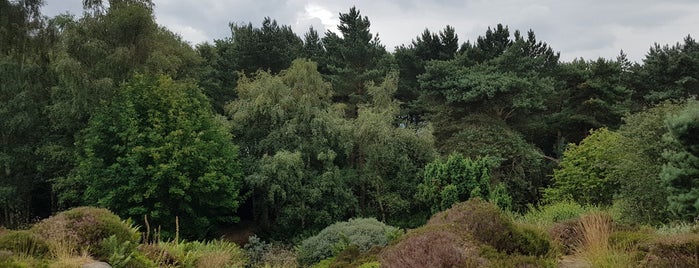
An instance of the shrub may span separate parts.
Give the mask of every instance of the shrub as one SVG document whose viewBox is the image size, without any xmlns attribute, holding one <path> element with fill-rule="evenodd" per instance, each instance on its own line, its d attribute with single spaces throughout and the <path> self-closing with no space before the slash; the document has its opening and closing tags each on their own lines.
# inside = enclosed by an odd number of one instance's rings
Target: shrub
<svg viewBox="0 0 699 268">
<path fill-rule="evenodd" d="M 572 199 L 582 204 L 605 205 L 612 205 L 613 196 L 619 191 L 619 183 L 618 179 L 610 175 L 614 166 L 621 158 L 615 147 L 621 136 L 617 133 L 603 128 L 594 131 L 577 145 L 571 143 L 564 153 L 563 159 L 553 175 L 553 187 L 544 190 L 544 198 L 549 201 L 558 201 Z"/>
<path fill-rule="evenodd" d="M 247 256 L 250 264 L 254 266 L 261 263 L 263 255 L 271 248 L 271 244 L 264 241 L 255 235 L 248 237 L 248 242 L 244 245 L 243 249 L 244 249 Z"/>
<path fill-rule="evenodd" d="M 48 244 L 31 232 L 22 230 L 23 231 L 10 231 L 0 236 L 0 249 L 7 250 L 19 256 L 28 256 L 40 258 L 44 256 L 48 251 Z"/>
<path fill-rule="evenodd" d="M 639 246 L 640 250 L 646 254 L 641 266 L 644 267 L 699 267 L 699 234 L 682 234 L 684 235 L 661 236 L 648 243 Z"/>
<path fill-rule="evenodd" d="M 551 239 L 561 246 L 563 253 L 567 254 L 571 254 L 575 253 L 575 250 L 581 246 L 583 240 L 582 231 L 580 225 L 579 219 L 573 219 L 565 221 L 554 224 L 551 228 L 547 229 Z"/>
<path fill-rule="evenodd" d="M 273 245 L 262 255 L 262 266 L 266 268 L 290 268 L 297 267 L 297 254 L 293 251 L 283 247 L 279 246 Z"/>
<path fill-rule="evenodd" d="M 360 266 L 366 263 L 376 262 L 377 256 L 380 252 L 382 248 L 378 247 L 374 247 L 368 251 L 364 252 L 360 251 L 356 245 L 349 245 L 342 251 L 338 253 L 336 257 L 332 258 L 332 261 L 329 266 L 331 268 L 352 268 Z"/>
<path fill-rule="evenodd" d="M 585 207 L 573 201 L 560 201 L 538 207 L 530 207 L 530 210 L 522 216 L 518 218 L 518 221 L 546 228 L 552 226 L 556 223 L 566 221 L 571 219 L 578 218 L 585 213 L 596 210 L 594 207 Z"/>
<path fill-rule="evenodd" d="M 472 199 L 462 203 L 455 204 L 452 208 L 436 214 L 430 219 L 427 225 L 435 225 L 452 224 L 464 230 L 462 231 L 471 235 L 480 242 L 489 245 L 498 250 L 507 253 L 518 253 L 530 255 L 543 255 L 547 253 L 550 247 L 550 243 L 548 237 L 543 233 L 535 230 L 529 227 L 517 225 L 493 204 L 479 199 Z"/>
<path fill-rule="evenodd" d="M 301 264 L 312 264 L 335 255 L 350 245 L 356 245 L 360 251 L 365 252 L 375 246 L 385 246 L 393 239 L 400 235 L 402 231 L 400 229 L 386 225 L 372 218 L 361 218 L 350 220 L 346 222 L 338 222 L 327 227 L 315 236 L 308 238 L 302 242 L 298 249 L 298 259 Z"/>
<path fill-rule="evenodd" d="M 609 243 L 612 248 L 616 249 L 629 251 L 634 250 L 641 244 L 647 242 L 651 240 L 651 234 L 635 231 L 616 231 L 611 234 L 609 238 Z"/>
<path fill-rule="evenodd" d="M 632 255 L 610 246 L 610 238 L 612 230 L 612 220 L 610 215 L 605 213 L 592 213 L 587 215 L 582 216 L 580 220 L 580 229 L 582 233 L 582 247 L 578 248 L 578 251 L 588 263 L 594 267 L 635 267 L 636 263 Z"/>
<path fill-rule="evenodd" d="M 60 251 L 65 251 L 62 253 L 74 253 L 86 250 L 90 253 L 101 259 L 105 259 L 109 257 L 107 252 L 100 247 L 103 240 L 113 235 L 118 243 L 123 243 L 127 241 L 136 244 L 140 241 L 140 233 L 133 227 L 129 221 L 123 221 L 117 216 L 106 209 L 90 207 L 79 207 L 58 214 L 42 221 L 34 226 L 31 230 L 48 243 L 54 255 Z"/>
<path fill-rule="evenodd" d="M 155 244 L 141 245 L 140 250 L 145 256 L 154 261 L 158 267 L 244 267 L 247 263 L 247 258 L 244 251 L 234 243 L 218 240 L 206 242 L 200 242 L 196 241 L 190 242 L 162 242 Z"/>
<path fill-rule="evenodd" d="M 424 226 L 407 234 L 405 239 L 401 240 L 399 243 L 384 250 L 378 257 L 382 267 L 390 268 L 449 267 L 462 267 L 469 263 L 475 267 L 480 267 L 487 266 L 488 260 L 479 256 L 479 250 L 477 245 L 472 242 L 465 236 L 457 234 L 459 232 L 449 225 Z"/>
</svg>

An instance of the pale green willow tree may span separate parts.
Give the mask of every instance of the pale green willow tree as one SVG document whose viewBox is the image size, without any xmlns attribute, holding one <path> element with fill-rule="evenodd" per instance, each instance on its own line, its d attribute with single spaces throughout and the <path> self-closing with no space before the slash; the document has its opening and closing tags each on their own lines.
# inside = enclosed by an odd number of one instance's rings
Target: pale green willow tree
<svg viewBox="0 0 699 268">
<path fill-rule="evenodd" d="M 421 127 L 396 123 L 400 110 L 399 104 L 393 97 L 397 89 L 398 76 L 394 74 L 389 74 L 380 85 L 368 84 L 368 95 L 371 100 L 369 104 L 360 105 L 357 118 L 352 120 L 353 138 L 354 147 L 350 155 L 350 164 L 356 173 L 356 179 L 352 180 L 359 203 L 360 215 L 364 217 L 374 217 L 398 226 L 412 226 L 420 224 L 420 217 L 415 215 L 419 211 L 427 211 L 420 208 L 418 202 L 413 202 L 424 166 L 433 160 L 436 155 L 431 126 Z"/>
<path fill-rule="evenodd" d="M 241 146 L 241 159 L 245 168 L 245 189 L 249 196 L 246 206 L 256 222 L 276 236 L 289 236 L 320 229 L 349 215 L 356 205 L 356 201 L 347 183 L 348 177 L 343 169 L 351 146 L 350 125 L 343 117 L 342 108 L 331 103 L 332 92 L 330 84 L 322 80 L 315 63 L 301 59 L 293 62 L 290 68 L 275 75 L 260 71 L 253 77 L 241 76 L 237 86 L 238 99 L 227 105 L 226 110 L 232 122 L 236 143 Z"/>
</svg>

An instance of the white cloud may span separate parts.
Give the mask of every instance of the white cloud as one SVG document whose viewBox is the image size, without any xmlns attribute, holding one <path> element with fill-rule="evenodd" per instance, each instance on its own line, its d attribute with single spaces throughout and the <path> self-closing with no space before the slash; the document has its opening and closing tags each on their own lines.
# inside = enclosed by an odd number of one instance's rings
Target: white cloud
<svg viewBox="0 0 699 268">
<path fill-rule="evenodd" d="M 205 42 L 210 41 L 211 38 L 203 31 L 199 29 L 194 28 L 190 26 L 184 25 L 174 24 L 170 24 L 168 27 L 169 30 L 180 35 L 183 39 L 187 41 L 192 45 L 194 45 Z"/>
<path fill-rule="evenodd" d="M 339 33 L 336 26 L 339 24 L 339 19 L 335 16 L 333 12 L 319 5 L 312 3 L 307 3 L 304 8 L 304 12 L 298 15 L 297 19 L 296 24 L 300 26 L 304 26 L 310 24 L 315 20 L 319 20 L 323 27 L 324 28 L 320 30 L 329 30 L 334 32 Z"/>
</svg>

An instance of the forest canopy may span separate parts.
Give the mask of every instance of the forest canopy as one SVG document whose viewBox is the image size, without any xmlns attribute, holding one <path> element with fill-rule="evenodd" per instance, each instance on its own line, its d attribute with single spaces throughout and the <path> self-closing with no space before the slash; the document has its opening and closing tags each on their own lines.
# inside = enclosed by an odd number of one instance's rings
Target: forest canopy
<svg viewBox="0 0 699 268">
<path fill-rule="evenodd" d="M 519 214 L 541 204 L 564 201 L 603 206 L 617 206 L 627 221 L 653 224 L 699 217 L 699 110 L 696 100 L 699 90 L 699 44 L 689 35 L 674 45 L 652 44 L 643 61 L 632 64 L 622 50 L 617 58 L 560 60 L 560 54 L 531 30 L 522 31 L 494 22 L 476 40 L 460 41 L 457 28 L 447 25 L 440 31 L 416 29 L 417 36 L 409 43 L 388 50 L 371 27 L 371 20 L 354 6 L 339 14 L 338 32 L 319 33 L 311 27 L 303 36 L 270 17 L 261 18 L 261 23 L 230 24 L 230 36 L 193 46 L 154 20 L 154 4 L 149 0 L 84 1 L 84 14 L 47 17 L 40 13 L 41 0 L 0 1 L 0 225 L 15 228 L 73 207 L 89 205 L 107 208 L 122 217 L 161 226 L 165 237 L 176 235 L 175 217 L 182 222 L 181 236 L 193 239 L 209 238 L 239 222 L 252 223 L 264 237 L 287 241 L 303 239 L 334 223 L 358 217 L 372 217 L 395 227 L 412 228 L 424 224 L 432 214 L 477 196 Z"/>
</svg>

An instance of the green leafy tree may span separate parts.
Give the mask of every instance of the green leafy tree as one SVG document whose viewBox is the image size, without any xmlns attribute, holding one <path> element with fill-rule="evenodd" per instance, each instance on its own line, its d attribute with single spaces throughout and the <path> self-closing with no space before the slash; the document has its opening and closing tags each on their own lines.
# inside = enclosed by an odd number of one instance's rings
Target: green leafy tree
<svg viewBox="0 0 699 268">
<path fill-rule="evenodd" d="M 294 59 L 301 57 L 304 53 L 303 42 L 288 25 L 279 25 L 276 20 L 268 17 L 264 18 L 260 27 L 254 27 L 252 23 L 244 24 L 229 23 L 232 37 L 214 40 L 213 44 L 206 43 L 197 46 L 197 51 L 206 60 L 203 66 L 203 72 L 200 83 L 206 94 L 211 100 L 217 112 L 224 113 L 226 103 L 236 99 L 236 93 L 235 89 L 240 72 L 247 74 L 252 74 L 259 70 L 270 71 L 275 74 L 289 67 Z"/>
<path fill-rule="evenodd" d="M 699 214 L 699 102 L 692 102 L 675 116 L 670 116 L 666 121 L 668 130 L 667 139 L 678 147 L 676 150 L 668 151 L 664 155 L 668 162 L 664 165 L 660 175 L 666 186 L 668 191 L 668 209 L 681 219 L 689 220 L 696 219 Z"/>
<path fill-rule="evenodd" d="M 624 119 L 624 123 L 618 130 L 620 137 L 617 146 L 614 146 L 615 154 L 619 154 L 619 159 L 615 161 L 610 176 L 618 179 L 620 186 L 619 192 L 614 201 L 619 208 L 623 219 L 629 222 L 652 224 L 657 224 L 666 222 L 671 218 L 667 209 L 668 203 L 668 190 L 664 187 L 657 187 L 663 184 L 660 174 L 664 163 L 663 152 L 667 150 L 677 150 L 677 146 L 662 137 L 669 132 L 664 122 L 667 117 L 678 113 L 686 105 L 680 104 L 665 103 L 650 109 L 631 115 Z"/>
<path fill-rule="evenodd" d="M 275 75 L 265 72 L 258 72 L 252 79 L 244 75 L 238 82 L 237 90 L 239 98 L 227 105 L 227 113 L 231 119 L 236 142 L 241 146 L 241 159 L 245 168 L 246 186 L 249 196 L 246 206 L 250 208 L 255 221 L 265 230 L 279 237 L 288 237 L 319 229 L 345 217 L 354 209 L 356 202 L 347 183 L 347 175 L 343 168 L 347 165 L 347 156 L 351 147 L 350 124 L 343 117 L 342 108 L 331 103 L 332 92 L 331 85 L 323 80 L 315 63 L 305 60 L 295 60 L 290 68 Z"/>
<path fill-rule="evenodd" d="M 50 67 L 52 48 L 55 44 L 57 33 L 48 20 L 39 13 L 43 1 L 11 1 L 1 0 L 0 5 L 0 209 L 0 226 L 15 227 L 28 223 L 36 217 L 45 217 L 50 215 L 54 206 L 50 184 L 47 179 L 51 176 L 51 170 L 40 151 L 46 139 L 51 133 L 45 108 L 50 103 L 50 88 L 54 85 L 56 76 Z"/>
<path fill-rule="evenodd" d="M 239 219 L 234 215 L 239 204 L 239 191 L 242 183 L 241 172 L 237 160 L 237 149 L 231 142 L 231 137 L 223 123 L 212 114 L 209 103 L 198 87 L 190 83 L 177 82 L 165 77 L 137 76 L 130 82 L 121 87 L 117 98 L 97 111 L 90 120 L 88 127 L 82 131 L 78 143 L 80 151 L 76 167 L 69 178 L 59 182 L 60 198 L 108 208 L 123 217 L 138 219 L 148 216 L 151 226 L 163 226 L 163 235 L 172 236 L 175 230 L 175 217 L 179 217 L 183 237 L 202 238 L 217 224 L 233 223 Z"/>
<path fill-rule="evenodd" d="M 423 167 L 435 157 L 434 142 L 430 127 L 421 127 L 406 125 L 399 126 L 395 123 L 395 119 L 399 112 L 399 105 L 393 96 L 397 88 L 397 75 L 389 75 L 381 85 L 369 85 L 368 94 L 371 98 L 371 103 L 360 106 L 357 118 L 352 122 L 353 136 L 353 148 L 350 154 L 350 164 L 356 173 L 356 180 L 352 180 L 359 203 L 359 215 L 364 216 L 372 216 L 395 225 L 413 227 L 421 223 L 414 214 L 421 209 L 411 201 L 416 193 L 416 186 L 420 181 L 420 175 Z"/>
<path fill-rule="evenodd" d="M 619 179 L 611 176 L 613 168 L 620 158 L 614 147 L 618 146 L 620 137 L 618 133 L 603 128 L 594 131 L 578 145 L 570 144 L 565 153 L 558 169 L 554 170 L 552 187 L 545 190 L 544 196 L 546 200 L 551 202 L 567 200 L 572 200 L 581 204 L 602 205 L 611 205 L 614 196 L 619 190 Z"/>
<path fill-rule="evenodd" d="M 460 154 L 452 154 L 445 160 L 438 159 L 428 164 L 425 168 L 423 178 L 423 182 L 418 185 L 419 190 L 418 195 L 421 200 L 430 206 L 432 214 L 450 208 L 453 204 L 477 197 L 486 199 L 490 196 L 491 182 L 491 171 L 498 163 L 491 158 L 487 157 L 477 158 L 473 159 L 469 158 L 465 158 Z"/>
<path fill-rule="evenodd" d="M 42 156 L 47 160 L 46 166 L 52 168 L 49 178 L 57 180 L 64 180 L 70 171 L 76 167 L 77 151 L 75 138 L 80 131 L 87 127 L 88 121 L 104 103 L 109 103 L 119 94 L 120 86 L 137 73 L 152 75 L 166 74 L 174 79 L 184 79 L 197 78 L 199 74 L 194 67 L 199 66 L 201 60 L 191 47 L 178 36 L 157 25 L 153 15 L 152 2 L 144 0 L 113 0 L 107 8 L 101 1 L 84 1 L 86 12 L 78 20 L 71 16 L 60 16 L 51 20 L 60 34 L 56 49 L 52 56 L 52 68 L 56 73 L 57 80 L 50 93 L 51 103 L 46 109 L 53 135 L 48 136 L 41 150 Z M 66 208 L 79 204 L 61 203 L 59 208 Z"/>
</svg>

